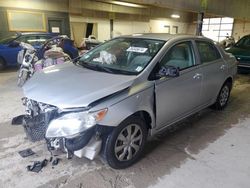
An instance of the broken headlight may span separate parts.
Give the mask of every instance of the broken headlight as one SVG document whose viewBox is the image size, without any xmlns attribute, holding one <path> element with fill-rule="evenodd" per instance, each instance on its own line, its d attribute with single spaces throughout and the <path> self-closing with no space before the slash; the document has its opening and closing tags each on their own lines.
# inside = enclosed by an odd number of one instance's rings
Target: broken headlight
<svg viewBox="0 0 250 188">
<path fill-rule="evenodd" d="M 81 133 L 97 124 L 97 122 L 102 120 L 105 116 L 107 112 L 107 109 L 103 109 L 98 111 L 92 112 L 74 112 L 65 114 L 58 118 L 51 121 L 47 129 L 46 134 L 46 138 L 62 137 L 71 138 L 75 137 Z"/>
</svg>

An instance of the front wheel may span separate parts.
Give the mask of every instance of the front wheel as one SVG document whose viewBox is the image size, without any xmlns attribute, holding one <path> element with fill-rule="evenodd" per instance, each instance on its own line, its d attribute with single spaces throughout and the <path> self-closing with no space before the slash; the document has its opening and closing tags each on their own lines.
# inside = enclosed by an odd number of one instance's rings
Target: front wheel
<svg viewBox="0 0 250 188">
<path fill-rule="evenodd" d="M 147 130 L 145 122 L 139 117 L 131 117 L 123 122 L 116 128 L 113 131 L 108 137 L 106 143 L 104 151 L 104 156 L 107 162 L 112 168 L 119 169 L 127 168 L 128 167 L 135 163 L 140 157 L 143 151 L 146 142 L 147 136 Z"/>
<path fill-rule="evenodd" d="M 0 72 L 2 69 L 3 71 L 6 66 L 4 61 L 0 56 Z"/>
<path fill-rule="evenodd" d="M 228 82 L 226 82 L 222 87 L 219 93 L 216 101 L 214 105 L 214 108 L 218 110 L 221 110 L 225 108 L 228 102 L 230 94 L 231 88 L 231 84 Z"/>
<path fill-rule="evenodd" d="M 28 78 L 28 72 L 20 69 L 19 72 L 18 76 L 18 80 L 17 85 L 20 87 L 22 87 Z"/>
</svg>

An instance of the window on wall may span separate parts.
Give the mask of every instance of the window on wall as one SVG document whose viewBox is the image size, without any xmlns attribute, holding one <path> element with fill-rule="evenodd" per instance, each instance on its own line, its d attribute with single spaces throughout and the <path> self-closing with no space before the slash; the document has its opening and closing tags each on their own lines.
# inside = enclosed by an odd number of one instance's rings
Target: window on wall
<svg viewBox="0 0 250 188">
<path fill-rule="evenodd" d="M 207 18 L 203 19 L 203 24 L 202 31 L 203 35 L 215 41 L 219 42 L 223 40 L 228 36 L 231 36 L 232 34 L 233 25 L 234 19 L 232 18 L 227 17 L 224 17 L 220 18 Z"/>
</svg>

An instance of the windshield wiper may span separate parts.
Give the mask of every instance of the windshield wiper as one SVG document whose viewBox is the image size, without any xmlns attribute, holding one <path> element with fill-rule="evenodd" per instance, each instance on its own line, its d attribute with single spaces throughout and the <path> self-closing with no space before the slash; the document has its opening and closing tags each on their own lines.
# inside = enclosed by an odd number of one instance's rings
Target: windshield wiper
<svg viewBox="0 0 250 188">
<path fill-rule="evenodd" d="M 113 73 L 114 72 L 110 69 L 106 67 L 98 65 L 97 63 L 96 65 L 93 65 L 98 69 L 109 73 Z"/>
<path fill-rule="evenodd" d="M 114 72 L 110 69 L 106 67 L 102 66 L 101 66 L 98 64 L 92 64 L 82 61 L 80 61 L 79 65 L 80 65 L 86 68 L 93 70 L 105 72 L 112 73 Z"/>
<path fill-rule="evenodd" d="M 130 75 L 136 75 L 139 73 L 133 72 L 132 72 L 124 70 L 110 68 L 103 66 L 102 66 L 98 64 L 93 64 L 85 62 L 81 60 L 81 62 L 80 60 L 77 64 L 89 69 L 99 71 L 106 72 L 114 74 Z"/>
<path fill-rule="evenodd" d="M 137 73 L 136 72 L 132 72 L 124 70 L 118 69 L 120 70 L 116 69 L 113 69 L 115 74 L 129 75 L 137 75 Z"/>
</svg>

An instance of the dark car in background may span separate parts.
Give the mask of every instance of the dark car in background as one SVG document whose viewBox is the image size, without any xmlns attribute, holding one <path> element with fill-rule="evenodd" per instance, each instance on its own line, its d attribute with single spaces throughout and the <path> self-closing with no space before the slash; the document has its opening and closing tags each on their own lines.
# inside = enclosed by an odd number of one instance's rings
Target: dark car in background
<svg viewBox="0 0 250 188">
<path fill-rule="evenodd" d="M 57 34 L 49 33 L 39 33 L 35 32 L 33 33 L 19 33 L 9 36 L 0 39 L 0 70 L 7 66 L 16 66 L 17 64 L 17 55 L 21 48 L 19 45 L 20 42 L 23 42 L 28 43 L 35 47 L 37 50 L 41 49 L 43 45 L 47 40 L 57 36 Z M 72 58 L 76 58 L 78 55 L 78 51 L 75 47 L 73 43 L 73 41 L 68 38 L 64 38 L 61 48 L 62 47 L 65 53 L 66 53 Z M 40 57 L 38 58 L 42 58 L 43 54 L 44 53 L 39 53 Z"/>
<path fill-rule="evenodd" d="M 231 53 L 235 56 L 239 63 L 238 64 L 238 71 L 240 72 L 245 71 L 249 71 L 250 69 L 250 35 L 245 35 L 247 36 L 242 37 L 236 44 L 229 48 L 226 48 L 225 51 Z"/>
</svg>

